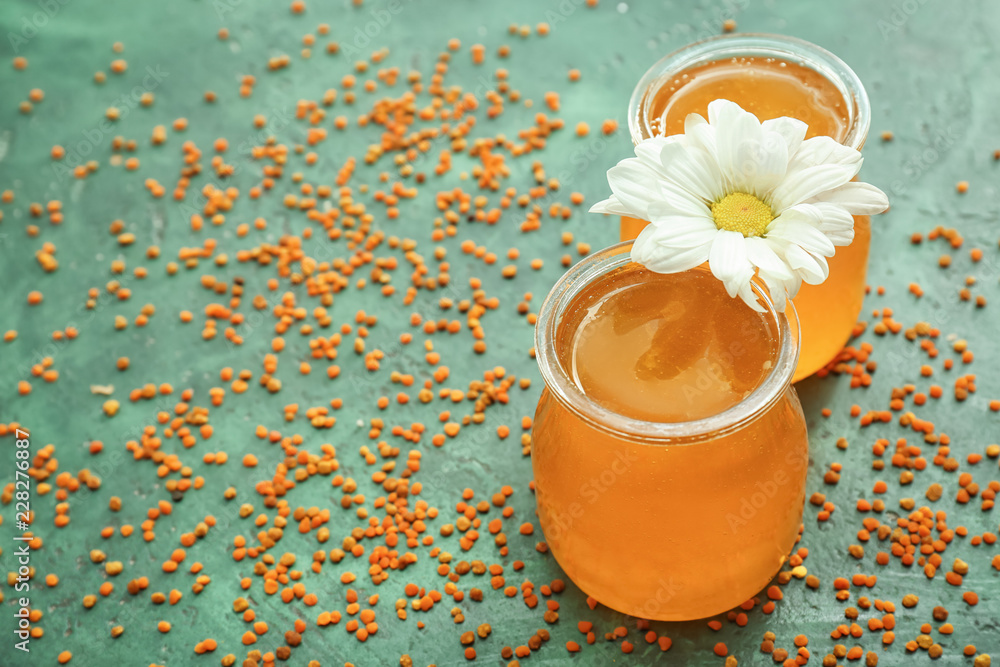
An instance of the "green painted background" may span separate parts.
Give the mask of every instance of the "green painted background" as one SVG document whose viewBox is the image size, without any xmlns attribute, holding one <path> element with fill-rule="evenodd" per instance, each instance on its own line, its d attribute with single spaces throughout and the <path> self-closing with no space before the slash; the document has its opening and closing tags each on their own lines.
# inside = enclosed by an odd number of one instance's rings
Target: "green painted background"
<svg viewBox="0 0 1000 667">
<path fill-rule="evenodd" d="M 376 47 L 391 47 L 385 65 L 429 73 L 449 37 L 463 40 L 446 79 L 474 92 L 488 90 L 494 66 L 508 67 L 512 86 L 538 103 L 532 111 L 513 105 L 495 122 L 481 117 L 473 137 L 526 128 L 547 90 L 559 90 L 567 130 L 554 135 L 539 157 L 566 192 L 583 191 L 589 203 L 606 196 L 605 170 L 631 150 L 627 132 L 576 138 L 571 129 L 583 120 L 595 131 L 606 117 L 623 121 L 631 88 L 651 62 L 686 43 L 718 33 L 723 19 L 736 18 L 740 31 L 779 32 L 811 40 L 837 53 L 860 74 L 871 96 L 874 116 L 863 177 L 889 192 L 893 211 L 875 221 L 870 282 L 887 288 L 885 296 L 870 296 L 866 308 L 891 307 L 905 327 L 924 320 L 942 328 L 941 356 L 932 363 L 947 396 L 917 412 L 953 439 L 953 454 L 983 487 L 999 475 L 995 458 L 967 467 L 965 457 L 1000 439 L 1000 419 L 987 402 L 998 397 L 998 169 L 1000 86 L 997 75 L 1000 4 L 988 1 L 820 2 L 763 0 L 602 2 L 592 11 L 571 0 L 401 1 L 402 11 L 383 25 L 385 2 L 311 1 L 304 16 L 290 15 L 287 3 L 243 1 L 5 0 L 0 6 L 0 188 L 16 192 L 14 203 L 0 205 L 0 329 L 17 328 L 18 340 L 0 346 L 0 419 L 29 425 L 35 450 L 52 442 L 62 471 L 90 467 L 104 479 L 98 492 L 71 497 L 70 528 L 53 527 L 54 497 L 33 499 L 45 547 L 31 559 L 39 574 L 31 595 L 46 633 L 27 658 L 10 650 L 13 593 L 6 588 L 0 635 L 0 665 L 50 665 L 64 648 L 82 665 L 214 664 L 227 652 L 242 657 L 244 624 L 230 609 L 246 564 L 235 568 L 228 552 L 233 534 L 255 534 L 251 522 L 238 520 L 190 548 L 188 561 L 201 560 L 213 581 L 199 597 L 190 593 L 191 574 L 162 575 L 158 565 L 205 513 L 223 514 L 222 490 L 231 484 L 261 511 L 251 485 L 271 471 L 281 455 L 252 436 L 257 423 L 284 430 L 282 405 L 324 405 L 337 395 L 346 401 L 333 431 L 313 431 L 301 416 L 292 426 L 314 450 L 323 441 L 336 445 L 343 472 L 354 475 L 370 498 L 376 490 L 357 450 L 370 441 L 355 421 L 376 416 L 375 399 L 399 389 L 388 380 L 391 369 L 427 377 L 419 331 L 409 349 L 394 344 L 412 311 L 435 315 L 439 293 L 422 293 L 409 309 L 368 289 L 339 294 L 331 311 L 335 323 L 350 322 L 359 307 L 380 316 L 368 342 L 389 352 L 382 371 L 370 376 L 344 345 L 341 378 L 331 383 L 320 368 L 305 379 L 294 368 L 307 355 L 306 338 L 291 334 L 281 362 L 285 389 L 274 397 L 256 386 L 210 413 L 216 435 L 186 457 L 209 482 L 158 523 L 156 541 L 99 537 L 101 526 L 141 522 L 146 508 L 166 497 L 151 463 L 129 461 L 123 445 L 168 402 L 128 403 L 127 390 L 153 381 L 196 390 L 194 404 L 206 405 L 221 366 L 259 370 L 271 336 L 271 319 L 245 329 L 243 348 L 200 338 L 201 310 L 216 298 L 197 284 L 202 272 L 248 281 L 243 309 L 274 271 L 236 263 L 166 276 L 163 267 L 180 249 L 213 235 L 228 254 L 311 224 L 272 196 L 253 202 L 244 197 L 258 170 L 238 150 L 266 138 L 250 121 L 261 112 L 280 143 L 303 142 L 306 126 L 293 118 L 297 99 L 318 99 Z M 743 664 L 771 664 L 757 649 L 766 630 L 785 648 L 804 631 L 816 665 L 835 643 L 829 637 L 848 604 L 834 601 L 832 579 L 862 571 L 880 575 L 872 596 L 899 606 L 896 644 L 884 650 L 875 632 L 854 643 L 879 653 L 881 665 L 929 663 L 926 653 L 906 657 L 904 646 L 939 603 L 951 609 L 955 635 L 933 635 L 946 650 L 939 664 L 970 665 L 961 647 L 1000 652 L 1000 574 L 988 565 L 998 548 L 955 542 L 944 555 L 971 564 L 965 587 L 980 593 L 979 607 L 966 608 L 959 589 L 900 565 L 876 566 L 874 542 L 861 563 L 846 554 L 861 523 L 853 505 L 881 478 L 889 482 L 885 522 L 894 519 L 899 497 L 917 497 L 935 480 L 946 492 L 934 506 L 974 534 L 997 529 L 997 512 L 956 504 L 957 475 L 932 466 L 908 488 L 899 487 L 897 470 L 871 470 L 873 440 L 909 435 L 896 424 L 860 429 L 848 408 L 887 409 L 892 386 L 930 383 L 918 375 L 925 356 L 903 338 L 868 335 L 880 366 L 869 389 L 851 391 L 847 378 L 810 379 L 798 387 L 810 424 L 812 456 L 808 493 L 822 489 L 839 508 L 828 523 L 818 525 L 811 505 L 804 511 L 809 571 L 824 580 L 819 592 L 793 580 L 772 617 L 753 611 L 747 628 L 726 622 L 717 634 L 700 622 L 653 625 L 675 642 L 668 654 L 644 644 L 632 620 L 603 609 L 591 612 L 574 586 L 558 597 L 562 619 L 551 627 L 519 600 L 490 593 L 484 603 L 462 602 L 466 623 L 455 627 L 444 604 L 400 623 L 391 608 L 406 581 L 443 586 L 423 548 L 420 563 L 376 589 L 365 581 L 366 560 L 305 578 L 322 602 L 312 610 L 266 598 L 254 582 L 256 609 L 273 630 L 256 647 L 272 649 L 297 616 L 311 622 L 290 664 L 395 664 L 404 652 L 417 664 L 464 665 L 458 634 L 489 621 L 494 635 L 476 644 L 480 663 L 501 664 L 500 647 L 522 645 L 539 628 L 548 627 L 553 639 L 524 664 L 722 664 L 710 648 L 723 640 Z M 534 552 L 535 537 L 518 536 L 516 525 L 534 519 L 530 463 L 516 442 L 521 416 L 532 414 L 541 384 L 529 353 L 533 330 L 514 310 L 525 291 L 534 292 L 533 309 L 559 275 L 563 230 L 599 248 L 617 240 L 617 224 L 577 209 L 567 223 L 547 219 L 541 231 L 524 237 L 509 213 L 494 227 L 461 223 L 459 236 L 445 241 L 458 298 L 469 298 L 468 277 L 479 275 L 502 308 L 483 317 L 489 352 L 474 356 L 470 335 L 432 338 L 453 372 L 447 386 L 461 388 L 497 364 L 535 383 L 440 450 L 422 442 L 424 498 L 443 512 L 429 531 L 455 519 L 454 505 L 467 485 L 485 499 L 505 483 L 514 486 L 509 559 L 525 560 L 524 576 L 539 585 L 561 575 L 553 559 Z M 191 234 L 184 211 L 170 200 L 184 138 L 196 141 L 208 162 L 212 140 L 228 137 L 242 195 L 225 226 Z M 361 645 L 339 626 L 322 629 L 311 624 L 320 609 L 344 609 L 339 572 L 357 572 L 359 593 L 380 592 L 378 635 Z M 379 136 L 375 128 L 353 128 L 321 143 L 316 167 L 290 162 L 313 182 L 332 182 L 335 170 Z M 434 182 L 390 221 L 374 206 L 376 228 L 418 240 L 418 251 L 430 259 Z M 87 288 L 109 281 L 109 261 L 118 257 L 151 270 L 149 279 L 128 281 L 134 297 L 125 303 L 103 297 L 95 312 L 82 310 Z M 977 393 L 960 405 L 951 398 L 948 336 L 966 339 L 976 355 Z M 112 133 L 96 133 L 105 109 L 143 80 L 148 67 L 161 74 L 152 108 L 133 108 Z M 563 647 L 583 618 L 603 632 L 625 624 L 637 649 L 629 657 L 603 638 L 571 659 Z M 57 172 L 47 154 L 53 144 L 89 146 L 101 170 L 82 182 Z M 79 602 L 106 577 L 86 556 L 93 547 L 126 564 L 114 594 L 86 612 Z M 467 237 L 501 255 L 511 245 L 522 251 L 516 280 L 461 253 L 457 246 Z M 911 232 L 957 226 L 966 241 L 947 271 L 937 268 L 942 242 L 909 245 Z M 329 22 L 333 40 L 362 47 L 359 57 L 326 56 L 321 36 L 310 60 L 300 60 L 301 35 Z M 66 221 L 29 239 L 27 204 L 61 199 Z M 60 380 L 19 398 L 15 387 L 31 363 L 51 355 Z M 113 133 L 137 140 L 141 168 L 133 173 L 108 164 Z M 340 498 L 322 478 L 294 490 L 291 505 L 334 505 Z M 413 403 L 386 412 L 389 423 L 431 422 L 443 405 Z M 114 41 L 123 41 L 129 70 L 97 87 L 91 75 L 111 62 Z M 149 146 L 151 128 L 186 115 L 191 128 L 157 149 Z M 2 506 L 0 570 L 12 570 L 13 506 Z M 113 384 L 124 406 L 115 419 L 105 418 L 90 384 Z M 135 316 L 147 301 L 158 307 L 147 328 L 112 329 L 114 315 Z M 44 275 L 33 255 L 45 240 L 57 244 L 58 272 Z M 532 185 L 530 157 L 511 161 L 509 183 L 523 190 Z M 967 274 L 991 303 L 981 310 L 957 298 Z M 138 237 L 136 245 L 122 251 L 106 230 L 117 217 Z M 544 21 L 554 26 L 546 38 L 509 36 L 506 27 Z M 276 548 L 309 558 L 316 541 L 291 533 Z M 146 594 L 175 587 L 187 593 L 176 607 L 153 607 Z M 328 550 L 356 523 L 353 516 L 334 509 Z M 345 246 L 312 240 L 306 251 L 324 260 L 347 255 Z M 235 239 L 234 224 L 266 216 L 269 230 Z M 13 446 L 7 437 L 0 452 L 0 482 L 12 479 Z M 16 109 L 33 86 L 47 96 L 28 117 Z M 81 334 L 72 344 L 51 343 L 50 333 L 73 323 Z M 845 465 L 840 485 L 824 488 L 822 475 L 832 461 Z M 353 110 L 338 101 L 327 116 L 356 115 L 372 97 L 361 92 Z M 494 562 L 496 553 L 486 532 L 469 557 Z M 150 590 L 134 598 L 123 591 L 128 579 L 149 575 Z M 229 465 L 207 468 L 200 453 L 221 449 L 230 453 Z M 243 73 L 258 76 L 253 98 L 241 100 L 236 89 Z M 466 48 L 477 41 L 487 46 L 487 66 L 473 67 Z M 216 653 L 195 657 L 191 647 L 209 635 L 221 642 Z M 160 180 L 169 195 L 154 201 L 141 185 L 147 176 Z M 279 73 L 266 72 L 267 57 L 288 53 L 293 64 Z M 28 308 L 25 294 L 36 287 L 46 293 L 43 306 Z M 361 166 L 353 182 L 375 184 L 377 170 Z M 237 463 L 250 450 L 262 465 L 250 472 Z M 461 154 L 445 188 L 472 164 Z M 516 436 L 501 442 L 494 433 L 498 424 L 510 424 Z M 141 256 L 151 242 L 164 250 L 156 262 Z M 899 608 L 902 595 L 920 594 L 916 609 Z M 106 510 L 111 494 L 126 502 L 117 516 Z M 86 453 L 91 438 L 106 443 L 101 457 Z M 565 72 L 574 66 L 583 72 L 580 83 L 567 85 Z M 176 313 L 188 307 L 197 321 L 181 327 Z M 31 61 L 23 73 L 9 65 L 15 53 Z M 392 279 L 401 292 L 409 281 L 403 267 Z M 125 374 L 113 368 L 119 355 L 133 360 Z M 913 280 L 926 291 L 919 301 L 906 292 Z M 54 590 L 40 583 L 52 571 L 62 579 Z M 513 47 L 506 61 L 492 55 L 501 43 Z M 970 247 L 986 250 L 981 263 L 970 263 Z M 174 624 L 168 636 L 155 631 L 160 618 Z M 547 260 L 539 273 L 526 266 L 534 256 Z M 209 88 L 220 96 L 214 107 L 201 100 Z M 295 191 L 286 175 L 274 195 Z M 437 543 L 458 556 L 455 537 Z M 116 641 L 107 632 L 118 623 L 127 629 Z M 228 43 L 214 38 L 219 27 L 231 30 Z M 959 180 L 971 183 L 967 195 L 954 192 Z M 841 435 L 851 442 L 846 452 L 833 444 Z M 896 134 L 891 144 L 878 140 L 885 129 Z M 370 24 L 370 45 L 357 37 Z M 507 567 L 508 584 L 522 580 Z M 204 178 L 188 190 L 193 200 Z"/>
</svg>

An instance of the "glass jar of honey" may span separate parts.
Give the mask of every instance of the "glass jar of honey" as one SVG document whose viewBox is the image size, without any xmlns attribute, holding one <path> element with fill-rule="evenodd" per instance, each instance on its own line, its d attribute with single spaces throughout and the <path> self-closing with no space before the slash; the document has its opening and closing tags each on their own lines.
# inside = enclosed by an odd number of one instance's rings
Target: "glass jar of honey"
<svg viewBox="0 0 1000 667">
<path fill-rule="evenodd" d="M 545 384 L 533 422 L 532 461 L 539 519 L 549 548 L 565 572 L 583 591 L 616 610 L 646 619 L 691 620 L 727 611 L 754 596 L 773 578 L 799 538 L 809 448 L 803 413 L 791 381 L 797 363 L 798 341 L 785 313 L 776 312 L 764 288 L 753 284 L 765 312 L 760 313 L 731 297 L 706 266 L 675 274 L 657 274 L 630 260 L 631 241 L 592 254 L 565 274 L 547 296 L 536 321 L 536 356 Z"/>
<path fill-rule="evenodd" d="M 839 58 L 810 42 L 783 36 L 750 34 L 718 37 L 689 45 L 663 58 L 647 71 L 634 90 L 629 105 L 629 129 L 635 144 L 651 136 L 683 133 L 685 116 L 694 112 L 706 117 L 708 104 L 715 99 L 729 99 L 763 120 L 786 116 L 798 119 L 808 124 L 807 138 L 823 134 L 860 151 L 869 130 L 871 114 L 867 94 L 858 76 Z M 801 347 L 794 382 L 813 374 L 833 359 L 849 339 L 863 304 L 871 232 L 869 216 L 855 216 L 855 238 L 849 246 L 838 248 L 829 262 L 829 278 L 819 285 L 803 284 L 794 301 L 801 330 Z M 648 222 L 623 216 L 621 223 L 621 240 L 633 240 Z"/>
</svg>

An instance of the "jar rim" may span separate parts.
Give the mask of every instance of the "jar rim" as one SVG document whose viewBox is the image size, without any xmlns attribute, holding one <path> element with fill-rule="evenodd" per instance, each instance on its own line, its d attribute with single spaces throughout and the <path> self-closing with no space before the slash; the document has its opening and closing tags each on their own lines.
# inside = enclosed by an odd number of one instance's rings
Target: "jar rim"
<svg viewBox="0 0 1000 667">
<path fill-rule="evenodd" d="M 538 313 L 535 329 L 535 355 L 542 376 L 548 390 L 562 405 L 593 426 L 612 435 L 651 441 L 662 444 L 691 444 L 734 431 L 751 422 L 779 399 L 790 386 L 798 358 L 798 326 L 793 303 L 788 299 L 788 313 L 778 313 L 765 287 L 755 280 L 751 285 L 776 326 L 778 341 L 777 357 L 769 373 L 747 397 L 722 412 L 700 419 L 681 422 L 652 422 L 626 416 L 603 406 L 591 398 L 573 381 L 560 361 L 556 347 L 558 328 L 564 313 L 584 288 L 610 272 L 631 262 L 632 241 L 626 241 L 608 247 L 583 259 L 567 271 L 555 284 L 546 297 Z M 794 327 L 789 324 L 789 314 L 793 321 Z"/>
<path fill-rule="evenodd" d="M 848 131 L 841 143 L 860 151 L 867 137 L 871 122 L 870 102 L 864 86 L 857 74 L 840 58 L 818 45 L 795 37 L 763 33 L 742 33 L 734 35 L 720 35 L 689 44 L 667 55 L 652 65 L 643 76 L 634 89 L 629 102 L 628 115 L 629 130 L 634 144 L 653 135 L 647 108 L 652 98 L 645 93 L 659 80 L 665 80 L 699 64 L 728 57 L 747 56 L 765 56 L 788 60 L 812 69 L 825 77 L 838 88 L 847 104 L 848 114 Z"/>
</svg>

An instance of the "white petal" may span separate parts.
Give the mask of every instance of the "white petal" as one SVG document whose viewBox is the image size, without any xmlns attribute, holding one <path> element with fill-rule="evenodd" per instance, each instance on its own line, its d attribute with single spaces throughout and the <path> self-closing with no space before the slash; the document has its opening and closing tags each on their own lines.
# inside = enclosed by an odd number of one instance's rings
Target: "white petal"
<svg viewBox="0 0 1000 667">
<path fill-rule="evenodd" d="M 752 114 L 745 111 L 736 104 L 727 100 L 717 99 L 710 103 L 708 107 L 709 121 L 716 130 L 716 155 L 721 172 L 726 181 L 726 185 L 732 190 L 752 192 L 753 176 L 757 169 L 756 165 L 760 162 L 759 154 L 762 143 L 762 132 L 759 120 Z"/>
<path fill-rule="evenodd" d="M 798 150 L 807 132 L 808 127 L 806 123 L 789 117 L 781 117 L 764 121 L 760 124 L 765 132 L 773 132 L 782 137 L 786 144 L 788 155 L 793 156 Z"/>
<path fill-rule="evenodd" d="M 824 164 L 856 165 L 860 169 L 862 158 L 861 153 L 850 146 L 846 146 L 827 136 L 816 136 L 801 143 L 798 150 L 792 154 L 790 169 L 796 170 Z"/>
<path fill-rule="evenodd" d="M 593 213 L 601 213 L 609 215 L 630 215 L 633 213 L 621 203 L 613 193 L 608 199 L 596 203 L 592 205 L 589 211 Z"/>
<path fill-rule="evenodd" d="M 707 202 L 701 198 L 672 183 L 662 182 L 656 199 L 649 204 L 647 211 L 650 220 L 660 217 L 675 216 L 702 217 L 710 219 L 711 212 Z"/>
<path fill-rule="evenodd" d="M 787 305 L 787 292 L 785 282 L 774 278 L 767 274 L 761 272 L 760 276 L 767 288 L 774 306 L 778 312 L 784 312 Z"/>
<path fill-rule="evenodd" d="M 774 293 L 776 288 L 771 286 L 771 284 L 776 285 L 781 287 L 781 291 L 786 294 L 788 298 L 793 298 L 801 287 L 802 281 L 801 277 L 798 273 L 792 272 L 790 279 L 784 280 L 777 276 L 764 272 L 760 272 L 759 275 L 762 280 L 769 284 L 769 289 L 772 293 L 772 298 L 774 298 Z"/>
<path fill-rule="evenodd" d="M 785 249 L 785 258 L 789 265 L 807 284 L 820 284 L 828 277 L 829 271 L 828 263 L 825 258 L 811 253 L 797 245 L 787 245 Z"/>
<path fill-rule="evenodd" d="M 849 246 L 854 238 L 854 217 L 841 206 L 824 202 L 817 202 L 810 205 L 821 213 L 822 219 L 818 227 L 822 233 L 828 237 L 835 246 Z"/>
<path fill-rule="evenodd" d="M 687 136 L 699 130 L 697 128 L 710 127 L 707 120 L 704 117 L 697 113 L 690 113 L 685 117 L 684 126 L 684 131 Z"/>
<path fill-rule="evenodd" d="M 750 115 L 737 104 L 731 101 L 724 99 L 717 99 L 709 103 L 707 109 L 708 121 L 711 125 L 716 127 L 727 122 L 731 122 L 743 115 Z"/>
<path fill-rule="evenodd" d="M 700 147 L 712 155 L 716 155 L 716 145 L 715 130 L 704 117 L 696 113 L 690 113 L 685 119 L 685 135 L 691 138 L 692 142 Z"/>
<path fill-rule="evenodd" d="M 738 232 L 726 231 L 719 231 L 715 237 L 712 243 L 708 259 L 713 275 L 722 280 L 730 297 L 735 297 L 742 286 L 750 281 L 754 274 L 753 267 L 748 260 L 743 235 Z"/>
<path fill-rule="evenodd" d="M 635 146 L 635 155 L 640 161 L 661 176 L 666 178 L 670 175 L 663 168 L 660 158 L 660 153 L 665 145 L 672 143 L 679 143 L 686 144 L 690 141 L 683 135 L 674 135 L 670 137 L 655 136 L 640 142 Z"/>
<path fill-rule="evenodd" d="M 778 217 L 784 221 L 795 220 L 805 222 L 819 228 L 822 221 L 822 211 L 813 204 L 805 203 L 799 203 L 783 211 Z"/>
<path fill-rule="evenodd" d="M 631 256 L 632 260 L 655 272 L 662 273 L 675 273 L 689 270 L 702 264 L 708 260 L 709 252 L 714 234 L 708 237 L 708 242 L 698 246 L 690 247 L 673 247 L 668 245 L 672 240 L 672 233 L 662 227 L 649 225 L 640 232 L 631 249 Z"/>
<path fill-rule="evenodd" d="M 890 204 L 884 192 L 871 184 L 860 182 L 849 182 L 834 189 L 815 196 L 812 200 L 827 202 L 841 206 L 853 215 L 873 215 L 885 211 Z"/>
<path fill-rule="evenodd" d="M 785 179 L 789 161 L 789 154 L 787 142 L 779 133 L 758 131 L 756 137 L 750 136 L 738 139 L 738 144 L 732 155 L 732 165 L 733 173 L 727 173 L 736 190 L 752 194 L 767 201 L 772 191 Z"/>
<path fill-rule="evenodd" d="M 658 228 L 660 232 L 657 237 L 663 245 L 680 248 L 688 248 L 712 242 L 713 238 L 719 232 L 714 223 L 706 217 L 672 216 L 664 217 L 651 216 L 651 226 Z"/>
<path fill-rule="evenodd" d="M 818 228 L 822 221 L 822 211 L 813 204 L 799 204 L 783 211 L 770 222 L 767 227 L 764 236 L 768 236 L 779 226 L 796 222 L 808 224 Z"/>
<path fill-rule="evenodd" d="M 667 180 L 687 192 L 708 202 L 719 198 L 725 193 L 719 166 L 714 156 L 702 149 L 689 143 L 673 143 L 663 144 L 660 150 L 660 163 Z"/>
<path fill-rule="evenodd" d="M 629 158 L 622 161 L 607 171 L 608 182 L 614 194 L 623 207 L 631 212 L 634 216 L 645 219 L 648 205 L 652 202 L 659 191 L 659 179 L 654 171 L 635 158 Z"/>
<path fill-rule="evenodd" d="M 745 238 L 745 243 L 748 260 L 758 269 L 761 275 L 767 274 L 781 280 L 788 280 L 792 279 L 792 273 L 786 262 L 762 238 L 756 237 Z"/>
<path fill-rule="evenodd" d="M 754 290 L 751 282 L 747 281 L 739 290 L 738 295 L 750 308 L 758 312 L 765 312 L 766 308 L 760 303 L 758 295 Z"/>
<path fill-rule="evenodd" d="M 785 214 L 772 223 L 773 227 L 769 227 L 766 233 L 768 240 L 782 242 L 788 245 L 799 246 L 811 253 L 826 257 L 833 256 L 835 248 L 831 240 L 814 225 L 807 222 L 802 216 L 797 217 L 793 214 Z"/>
<path fill-rule="evenodd" d="M 761 143 L 755 146 L 748 143 L 745 147 L 747 151 L 743 165 L 743 172 L 747 182 L 747 191 L 762 199 L 769 199 L 772 192 L 786 177 L 788 164 L 788 154 L 786 142 L 778 135 L 772 133 L 763 135 Z"/>
<path fill-rule="evenodd" d="M 837 188 L 849 182 L 858 171 L 853 165 L 829 164 L 822 164 L 803 169 L 795 172 L 789 173 L 783 182 L 774 189 L 771 198 L 772 208 L 779 213 L 787 208 L 806 201 L 829 190 Z"/>
<path fill-rule="evenodd" d="M 785 283 L 786 291 L 789 298 L 794 298 L 797 294 L 801 287 L 802 281 L 800 277 L 796 274 L 795 274 L 792 281 Z"/>
</svg>

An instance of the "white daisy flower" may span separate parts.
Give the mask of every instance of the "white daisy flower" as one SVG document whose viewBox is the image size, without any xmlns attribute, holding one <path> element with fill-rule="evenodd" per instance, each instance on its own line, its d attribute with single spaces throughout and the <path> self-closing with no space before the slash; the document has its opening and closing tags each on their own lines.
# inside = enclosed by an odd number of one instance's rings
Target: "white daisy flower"
<svg viewBox="0 0 1000 667">
<path fill-rule="evenodd" d="M 684 272 L 708 261 L 712 273 L 724 283 L 730 297 L 740 296 L 753 309 L 763 311 L 750 286 L 755 273 L 767 286 L 776 307 L 783 312 L 787 298 L 794 297 L 802 283 L 819 284 L 828 277 L 827 258 L 834 255 L 836 246 L 848 246 L 854 238 L 854 215 L 873 215 L 888 209 L 887 195 L 870 184 L 852 181 L 863 163 L 860 152 L 824 136 L 804 140 L 807 124 L 787 116 L 762 122 L 731 101 L 719 99 L 709 104 L 707 121 L 697 113 L 686 116 L 684 134 L 646 139 L 635 146 L 636 157 L 625 159 L 607 172 L 613 195 L 591 207 L 592 212 L 630 216 L 651 222 L 634 241 L 631 259 L 658 273 Z"/>
</svg>

